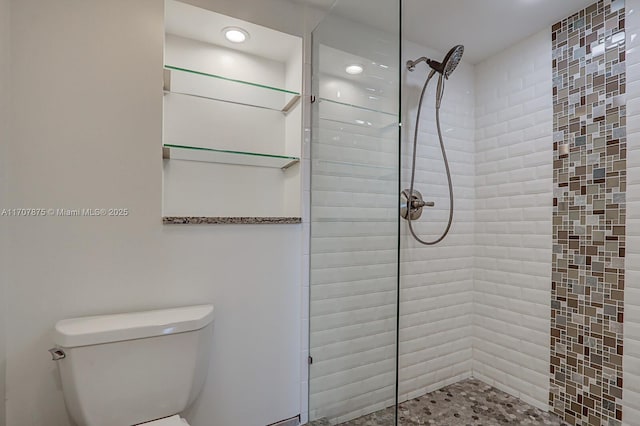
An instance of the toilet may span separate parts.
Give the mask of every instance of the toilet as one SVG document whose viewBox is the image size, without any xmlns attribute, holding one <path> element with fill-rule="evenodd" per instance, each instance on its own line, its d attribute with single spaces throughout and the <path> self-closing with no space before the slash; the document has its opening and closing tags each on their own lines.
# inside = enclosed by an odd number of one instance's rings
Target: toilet
<svg viewBox="0 0 640 426">
<path fill-rule="evenodd" d="M 69 414 L 78 426 L 188 426 L 187 422 L 178 415 L 189 407 L 201 391 L 206 379 L 212 338 L 214 308 L 211 304 L 122 314 L 95 316 L 62 320 L 55 325 L 54 332 L 55 347 L 49 350 L 59 369 L 65 401 Z"/>
</svg>

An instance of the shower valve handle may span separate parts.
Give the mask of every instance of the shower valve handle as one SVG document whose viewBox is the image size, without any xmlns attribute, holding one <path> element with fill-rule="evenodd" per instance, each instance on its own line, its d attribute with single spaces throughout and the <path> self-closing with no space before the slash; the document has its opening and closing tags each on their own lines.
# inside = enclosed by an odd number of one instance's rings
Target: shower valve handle
<svg viewBox="0 0 640 426">
<path fill-rule="evenodd" d="M 412 203 L 412 209 L 414 209 L 426 207 L 435 207 L 435 202 L 431 201 L 415 200 L 413 200 Z"/>
<path fill-rule="evenodd" d="M 435 207 L 435 202 L 431 201 L 424 201 L 420 192 L 416 190 L 413 191 L 413 195 L 409 197 L 410 189 L 406 189 L 401 192 L 401 196 L 400 215 L 405 219 L 416 220 L 420 218 L 424 207 Z"/>
</svg>

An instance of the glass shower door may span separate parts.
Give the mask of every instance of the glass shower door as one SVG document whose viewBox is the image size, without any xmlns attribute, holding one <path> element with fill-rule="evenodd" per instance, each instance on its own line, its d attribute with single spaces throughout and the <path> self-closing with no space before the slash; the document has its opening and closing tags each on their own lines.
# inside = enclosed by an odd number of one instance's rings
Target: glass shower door
<svg viewBox="0 0 640 426">
<path fill-rule="evenodd" d="M 353 424 L 352 420 L 366 416 L 380 426 L 394 425 L 396 412 L 399 220 L 399 110 L 400 2 L 385 0 L 343 0 L 337 2 L 326 17 L 313 32 L 313 125 L 311 157 L 310 340 L 309 417 L 311 425 Z"/>
</svg>

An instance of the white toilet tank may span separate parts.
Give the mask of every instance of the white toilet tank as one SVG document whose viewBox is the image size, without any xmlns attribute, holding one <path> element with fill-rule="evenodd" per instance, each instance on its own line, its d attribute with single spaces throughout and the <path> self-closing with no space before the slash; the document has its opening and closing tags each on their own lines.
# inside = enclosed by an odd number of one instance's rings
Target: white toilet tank
<svg viewBox="0 0 640 426">
<path fill-rule="evenodd" d="M 212 335 L 213 305 L 187 307 L 143 312 L 78 318 L 59 321 L 55 326 L 54 337 L 56 348 L 52 353 L 57 361 L 62 380 L 64 396 L 69 413 L 78 426 L 131 426 L 180 413 L 191 404 L 203 387 L 207 373 Z"/>
</svg>

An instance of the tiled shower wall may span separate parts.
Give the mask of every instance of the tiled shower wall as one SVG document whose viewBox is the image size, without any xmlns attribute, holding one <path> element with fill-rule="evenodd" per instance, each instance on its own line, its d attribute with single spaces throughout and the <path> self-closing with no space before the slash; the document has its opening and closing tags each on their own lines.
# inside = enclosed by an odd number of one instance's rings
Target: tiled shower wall
<svg viewBox="0 0 640 426">
<path fill-rule="evenodd" d="M 406 222 L 402 220 L 401 233 L 401 267 L 400 286 L 401 290 L 400 347 L 400 401 L 416 397 L 469 376 L 471 372 L 472 294 L 473 279 L 474 187 L 474 97 L 474 68 L 463 61 L 447 82 L 441 110 L 442 127 L 454 185 L 455 214 L 452 228 L 447 238 L 436 246 L 426 247 L 416 242 L 410 234 Z M 414 228 L 422 238 L 435 240 L 446 227 L 449 205 L 448 186 L 434 120 L 436 78 L 431 82 L 423 103 L 417 157 L 415 188 L 421 192 L 427 200 L 435 201 L 436 207 L 426 209 Z M 419 96 L 427 74 L 427 66 L 421 63 L 414 72 L 403 71 L 403 91 L 402 186 L 409 189 L 413 134 Z M 444 57 L 444 53 L 406 41 L 402 44 L 404 61 L 424 56 Z"/>
<path fill-rule="evenodd" d="M 310 369 L 310 421 L 327 417 L 334 425 L 394 405 L 396 384 L 396 358 L 398 239 L 398 100 L 397 35 L 389 34 L 331 15 L 314 30 L 316 68 L 314 87 L 316 98 L 311 153 L 311 178 L 310 317 L 310 355 L 314 358 Z M 354 56 L 369 67 L 360 77 L 348 77 L 343 68 Z M 374 50 L 370 41 L 377 40 Z M 372 65 L 385 64 L 385 68 Z"/>
<path fill-rule="evenodd" d="M 554 185 L 551 335 L 551 377 L 550 404 L 554 412 L 571 424 L 619 424 L 622 419 L 622 373 L 624 302 L 624 276 L 626 205 L 626 122 L 625 16 L 624 0 L 606 0 L 597 3 L 552 26 L 553 57 L 554 131 Z"/>
<path fill-rule="evenodd" d="M 548 408 L 549 323 L 551 264 L 551 246 L 552 150 L 551 41 L 547 29 L 476 65 L 476 181 L 473 356 L 473 375 L 542 409 Z"/>
<path fill-rule="evenodd" d="M 395 383 L 395 360 L 397 221 L 395 208 L 397 201 L 397 132 L 369 137 L 336 130 L 325 123 L 321 129 L 317 127 L 313 151 L 312 208 L 317 215 L 313 224 L 311 330 L 313 358 L 310 420 L 326 417 L 335 421 L 345 421 L 386 407 L 394 403 Z M 474 161 L 474 86 L 473 67 L 463 62 L 448 82 L 441 114 L 455 189 L 456 221 L 446 241 L 436 247 L 422 247 L 408 237 L 407 225 L 402 223 L 401 273 L 400 390 L 401 399 L 416 397 L 471 375 L 471 351 L 473 259 Z M 448 212 L 448 189 L 433 120 L 435 80 L 424 104 L 417 165 L 416 186 L 430 200 L 435 200 L 436 208 L 426 210 L 416 229 L 423 237 L 432 238 L 445 228 Z M 412 130 L 419 93 L 426 76 L 426 68 L 421 67 L 404 78 L 405 103 L 402 107 L 411 118 L 404 128 Z M 408 187 L 411 147 L 408 133 L 403 135 L 403 187 Z M 404 53 L 409 57 L 428 55 L 437 57 L 445 54 L 407 42 Z M 355 168 L 362 158 L 375 167 Z M 322 221 L 322 216 L 336 216 L 336 221 Z M 334 161 L 328 170 L 325 162 Z M 349 161 L 342 166 L 335 161 Z"/>
</svg>

